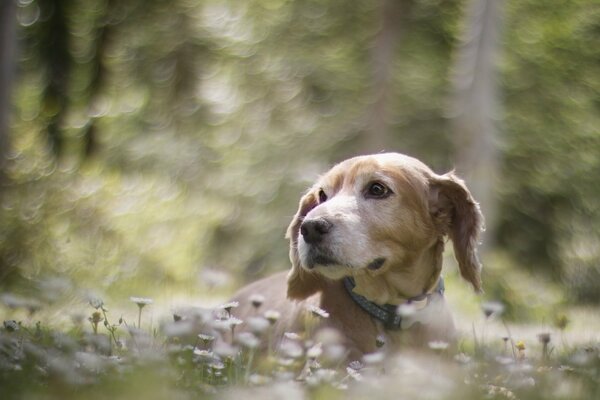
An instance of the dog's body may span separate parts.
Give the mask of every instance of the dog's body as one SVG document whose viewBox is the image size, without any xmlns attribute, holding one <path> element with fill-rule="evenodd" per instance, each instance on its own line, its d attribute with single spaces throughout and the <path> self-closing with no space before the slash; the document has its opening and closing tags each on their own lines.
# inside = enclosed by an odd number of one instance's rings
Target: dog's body
<svg viewBox="0 0 600 400">
<path fill-rule="evenodd" d="M 378 337 L 385 337 L 386 345 L 396 348 L 400 343 L 414 347 L 421 347 L 433 341 L 452 343 L 454 336 L 454 330 L 452 317 L 442 296 L 436 293 L 427 308 L 427 315 L 421 317 L 424 321 L 420 324 L 414 324 L 406 330 L 386 330 L 382 323 L 363 310 L 348 294 L 341 281 L 332 280 L 328 281 L 322 291 L 303 300 L 291 300 L 287 298 L 286 290 L 287 273 L 281 272 L 252 283 L 239 291 L 233 300 L 238 301 L 240 305 L 232 312 L 239 316 L 251 316 L 257 313 L 249 300 L 251 296 L 259 293 L 264 296 L 264 310 L 277 311 L 280 315 L 273 333 L 273 337 L 280 338 L 287 332 L 305 333 L 305 322 L 313 305 L 327 312 L 330 316 L 319 321 L 319 327 L 332 327 L 342 334 L 342 343 L 348 351 L 348 360 L 360 359 L 361 355 L 375 351 Z M 320 319 L 316 316 L 311 319 Z"/>
<path fill-rule="evenodd" d="M 461 274 L 478 292 L 481 288 L 480 269 L 475 247 L 483 221 L 478 206 L 462 182 L 452 174 L 437 175 L 417 159 L 395 153 L 351 158 L 339 164 L 326 174 L 302 197 L 298 211 L 288 229 L 292 269 L 286 274 L 280 273 L 256 282 L 240 290 L 234 297 L 241 305 L 234 313 L 243 318 L 255 314 L 249 299 L 254 293 L 264 296 L 263 309 L 278 311 L 281 316 L 277 323 L 275 335 L 281 335 L 285 332 L 303 332 L 309 306 L 316 306 L 326 311 L 330 316 L 321 320 L 320 325 L 334 328 L 340 332 L 351 359 L 375 350 L 377 337 L 383 335 L 389 345 L 408 342 L 412 345 L 422 345 L 435 340 L 451 342 L 455 334 L 452 319 L 439 286 L 445 236 L 452 239 Z M 394 307 L 407 303 L 418 304 L 398 327 L 391 329 L 356 300 L 357 296 L 376 306 Z M 352 277 L 352 287 L 348 288 L 348 278 Z"/>
</svg>

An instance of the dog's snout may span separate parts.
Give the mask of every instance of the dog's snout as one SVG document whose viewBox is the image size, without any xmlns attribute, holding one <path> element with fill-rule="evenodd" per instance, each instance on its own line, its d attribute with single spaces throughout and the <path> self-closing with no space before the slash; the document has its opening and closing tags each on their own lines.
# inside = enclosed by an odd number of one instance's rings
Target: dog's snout
<svg viewBox="0 0 600 400">
<path fill-rule="evenodd" d="M 300 231 L 306 243 L 315 244 L 321 242 L 324 236 L 329 233 L 332 227 L 332 223 L 327 220 L 322 218 L 306 220 L 301 224 Z"/>
</svg>

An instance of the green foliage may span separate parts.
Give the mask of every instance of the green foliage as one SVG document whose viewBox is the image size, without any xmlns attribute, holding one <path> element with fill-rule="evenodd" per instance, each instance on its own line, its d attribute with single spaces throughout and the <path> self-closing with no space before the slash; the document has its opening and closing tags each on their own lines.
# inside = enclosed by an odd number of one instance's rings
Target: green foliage
<svg viewBox="0 0 600 400">
<path fill-rule="evenodd" d="M 599 254 L 597 227 L 600 220 L 595 179 L 600 171 L 600 158 L 597 153 L 600 146 L 600 118 L 598 96 L 600 77 L 597 68 L 600 52 L 592 43 L 599 41 L 599 6 L 586 1 L 558 2 L 549 7 L 537 1 L 509 2 L 506 18 L 505 37 L 506 44 L 502 57 L 505 117 L 504 156 L 505 160 L 502 185 L 499 189 L 502 205 L 498 236 L 499 244 L 513 254 L 525 267 L 556 279 L 562 279 L 572 297 L 581 300 L 598 301 Z"/>
</svg>

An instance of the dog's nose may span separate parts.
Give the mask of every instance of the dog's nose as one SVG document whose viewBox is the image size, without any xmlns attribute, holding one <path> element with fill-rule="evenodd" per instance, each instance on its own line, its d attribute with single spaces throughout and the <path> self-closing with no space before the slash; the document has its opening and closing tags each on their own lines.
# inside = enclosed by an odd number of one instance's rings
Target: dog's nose
<svg viewBox="0 0 600 400">
<path fill-rule="evenodd" d="M 332 227 L 332 223 L 322 218 L 306 220 L 301 224 L 300 231 L 306 243 L 315 244 L 321 242 L 324 236 L 330 231 Z"/>
</svg>

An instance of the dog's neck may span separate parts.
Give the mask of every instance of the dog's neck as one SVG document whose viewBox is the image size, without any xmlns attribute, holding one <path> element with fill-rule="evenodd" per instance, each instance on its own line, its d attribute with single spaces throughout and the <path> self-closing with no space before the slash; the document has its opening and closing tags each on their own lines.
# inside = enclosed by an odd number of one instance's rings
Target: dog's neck
<svg viewBox="0 0 600 400">
<path fill-rule="evenodd" d="M 407 256 L 402 264 L 389 266 L 383 271 L 371 271 L 367 270 L 354 276 L 355 285 L 354 292 L 377 304 L 402 304 L 411 298 L 434 291 L 441 273 L 444 244 L 442 237 L 432 245 L 421 251 Z"/>
</svg>

